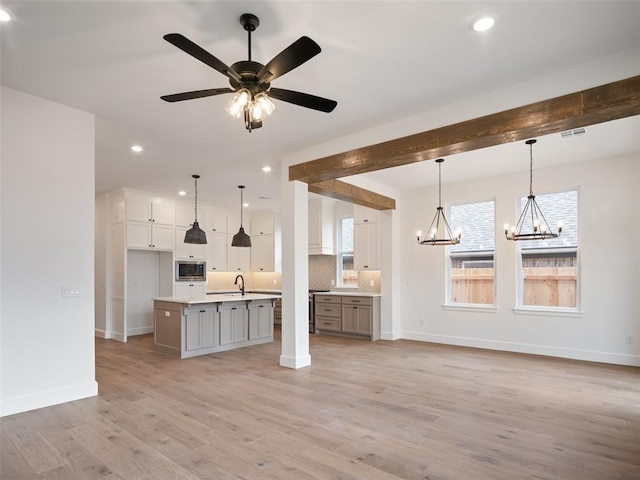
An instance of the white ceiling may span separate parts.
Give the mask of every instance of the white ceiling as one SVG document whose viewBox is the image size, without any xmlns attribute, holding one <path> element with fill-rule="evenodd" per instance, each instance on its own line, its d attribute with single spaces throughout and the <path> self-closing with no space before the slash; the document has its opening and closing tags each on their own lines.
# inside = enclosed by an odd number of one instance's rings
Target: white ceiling
<svg viewBox="0 0 640 480">
<path fill-rule="evenodd" d="M 588 1 L 496 1 L 252 1 L 3 1 L 16 19 L 0 26 L 1 84 L 96 114 L 96 191 L 100 193 L 122 186 L 172 195 L 183 189 L 193 193 L 192 174 L 200 173 L 199 198 L 230 209 L 238 206 L 238 184 L 246 184 L 245 197 L 252 209 L 279 206 L 280 158 L 289 152 L 474 97 L 570 67 L 640 46 L 640 2 Z M 161 95 L 229 85 L 225 77 L 161 39 L 167 33 L 181 33 L 229 65 L 247 57 L 247 37 L 237 19 L 247 11 L 260 17 L 260 26 L 252 36 L 253 60 L 265 63 L 303 34 L 315 40 L 324 50 L 308 62 L 273 82 L 275 86 L 338 100 L 336 111 L 327 114 L 276 101 L 276 112 L 265 120 L 263 128 L 248 134 L 241 122 L 224 112 L 228 95 L 169 104 L 159 99 Z M 638 117 L 589 128 L 586 136 L 540 143 L 533 152 L 536 166 L 640 151 Z M 511 144 L 455 156 L 443 166 L 443 182 L 528 168 L 526 146 Z M 369 180 L 400 190 L 437 182 L 431 162 L 366 175 Z M 488 10 L 500 16 L 495 29 L 480 35 L 468 28 L 472 18 Z M 143 145 L 146 151 L 137 155 L 129 150 L 134 142 Z M 264 164 L 275 168 L 267 175 L 260 170 Z"/>
</svg>

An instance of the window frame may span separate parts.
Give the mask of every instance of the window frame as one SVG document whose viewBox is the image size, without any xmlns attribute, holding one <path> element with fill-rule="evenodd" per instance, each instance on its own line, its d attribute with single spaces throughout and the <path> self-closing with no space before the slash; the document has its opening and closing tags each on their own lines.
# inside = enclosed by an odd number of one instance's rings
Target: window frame
<svg viewBox="0 0 640 480">
<path fill-rule="evenodd" d="M 496 224 L 497 200 L 495 196 L 482 199 L 450 203 L 446 204 L 446 211 L 447 217 L 450 222 L 452 217 L 451 211 L 452 207 L 493 202 L 493 227 L 492 231 L 494 236 L 493 249 L 480 251 L 480 250 L 461 252 L 452 252 L 452 245 L 447 246 L 445 250 L 445 300 L 442 308 L 449 310 L 461 310 L 488 311 L 490 312 L 497 311 L 498 291 L 497 245 Z M 484 257 L 490 255 L 493 257 L 493 304 L 452 302 L 452 297 L 453 291 L 452 258 L 464 256 L 467 257 L 480 256 Z M 451 224 L 452 231 L 456 231 L 459 226 Z"/>
<path fill-rule="evenodd" d="M 355 237 L 352 242 L 353 246 L 353 250 L 344 252 L 342 249 L 342 224 L 344 219 L 351 219 L 354 223 L 354 232 L 355 230 L 355 219 L 353 214 L 349 215 L 345 215 L 337 216 L 336 221 L 337 225 L 336 226 L 337 235 L 336 244 L 336 258 L 337 256 L 336 265 L 336 287 L 347 289 L 352 288 L 356 289 L 359 287 L 359 283 L 353 284 L 344 284 L 343 261 L 343 254 L 349 254 L 354 258 L 355 242 Z M 359 279 L 359 272 L 356 271 Z"/>
<path fill-rule="evenodd" d="M 576 192 L 576 219 L 577 227 L 576 236 L 577 240 L 575 246 L 559 246 L 525 249 L 526 241 L 518 241 L 516 247 L 516 295 L 514 313 L 543 315 L 582 316 L 582 297 L 581 292 L 582 288 L 581 271 L 581 218 L 580 214 L 581 192 L 578 186 L 563 188 L 536 193 L 536 198 L 543 196 L 571 192 Z M 527 254 L 537 254 L 546 253 L 550 254 L 565 253 L 575 253 L 576 259 L 576 307 L 559 306 L 529 305 L 524 304 L 524 279 L 523 250 Z M 526 194 L 517 196 L 516 203 L 517 215 L 520 216 L 522 200 L 527 198 Z"/>
</svg>

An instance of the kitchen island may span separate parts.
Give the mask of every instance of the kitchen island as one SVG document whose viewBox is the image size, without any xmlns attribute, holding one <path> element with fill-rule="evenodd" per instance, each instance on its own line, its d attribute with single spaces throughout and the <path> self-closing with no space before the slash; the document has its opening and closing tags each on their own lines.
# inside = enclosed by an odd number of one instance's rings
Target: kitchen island
<svg viewBox="0 0 640 480">
<path fill-rule="evenodd" d="M 214 353 L 273 341 L 273 314 L 275 301 L 281 295 L 249 293 L 242 295 L 238 293 L 223 293 L 197 298 L 162 297 L 154 298 L 154 349 L 159 352 L 181 358 L 186 358 Z"/>
</svg>

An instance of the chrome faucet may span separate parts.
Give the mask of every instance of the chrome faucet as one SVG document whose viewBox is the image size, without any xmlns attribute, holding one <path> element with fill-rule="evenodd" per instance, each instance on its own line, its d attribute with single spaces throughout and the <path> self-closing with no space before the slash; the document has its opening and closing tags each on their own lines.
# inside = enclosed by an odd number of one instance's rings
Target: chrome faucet
<svg viewBox="0 0 640 480">
<path fill-rule="evenodd" d="M 241 294 L 243 297 L 245 294 L 245 284 L 243 276 L 239 274 L 235 279 L 234 284 L 234 285 L 238 285 L 238 281 L 240 278 L 241 282 L 241 283 L 239 287 Z"/>
</svg>

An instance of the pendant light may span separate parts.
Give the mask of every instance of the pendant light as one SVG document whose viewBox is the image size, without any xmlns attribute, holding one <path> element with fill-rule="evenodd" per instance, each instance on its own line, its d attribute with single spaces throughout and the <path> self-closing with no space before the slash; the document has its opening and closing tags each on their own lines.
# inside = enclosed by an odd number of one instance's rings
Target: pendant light
<svg viewBox="0 0 640 480">
<path fill-rule="evenodd" d="M 231 246 L 234 247 L 251 247 L 251 240 L 248 234 L 245 233 L 243 226 L 243 192 L 244 186 L 237 186 L 240 190 L 241 194 L 241 198 L 240 207 L 241 205 L 240 214 L 240 227 L 238 232 L 233 236 Z"/>
<path fill-rule="evenodd" d="M 522 240 L 542 240 L 560 237 L 562 230 L 562 223 L 558 221 L 557 233 L 554 233 L 549 226 L 536 201 L 532 186 L 532 168 L 533 162 L 532 149 L 532 145 L 536 143 L 536 139 L 532 139 L 525 142 L 529 146 L 530 152 L 530 189 L 526 204 L 515 226 L 510 226 L 507 222 L 504 226 L 505 237 L 509 240 L 517 241 Z M 526 222 L 529 232 L 522 230 Z"/>
<path fill-rule="evenodd" d="M 195 186 L 195 218 L 192 226 L 185 234 L 184 243 L 191 244 L 207 244 L 206 234 L 199 226 L 197 219 L 197 179 L 201 177 L 195 174 L 191 176 L 194 178 Z"/>
<path fill-rule="evenodd" d="M 445 215 L 441 202 L 441 166 L 445 159 L 437 159 L 439 170 L 439 203 L 434 217 L 426 237 L 421 239 L 422 234 L 421 230 L 417 232 L 417 240 L 419 245 L 454 245 L 459 243 L 461 238 L 461 233 L 457 231 L 456 235 L 453 235 Z"/>
</svg>

